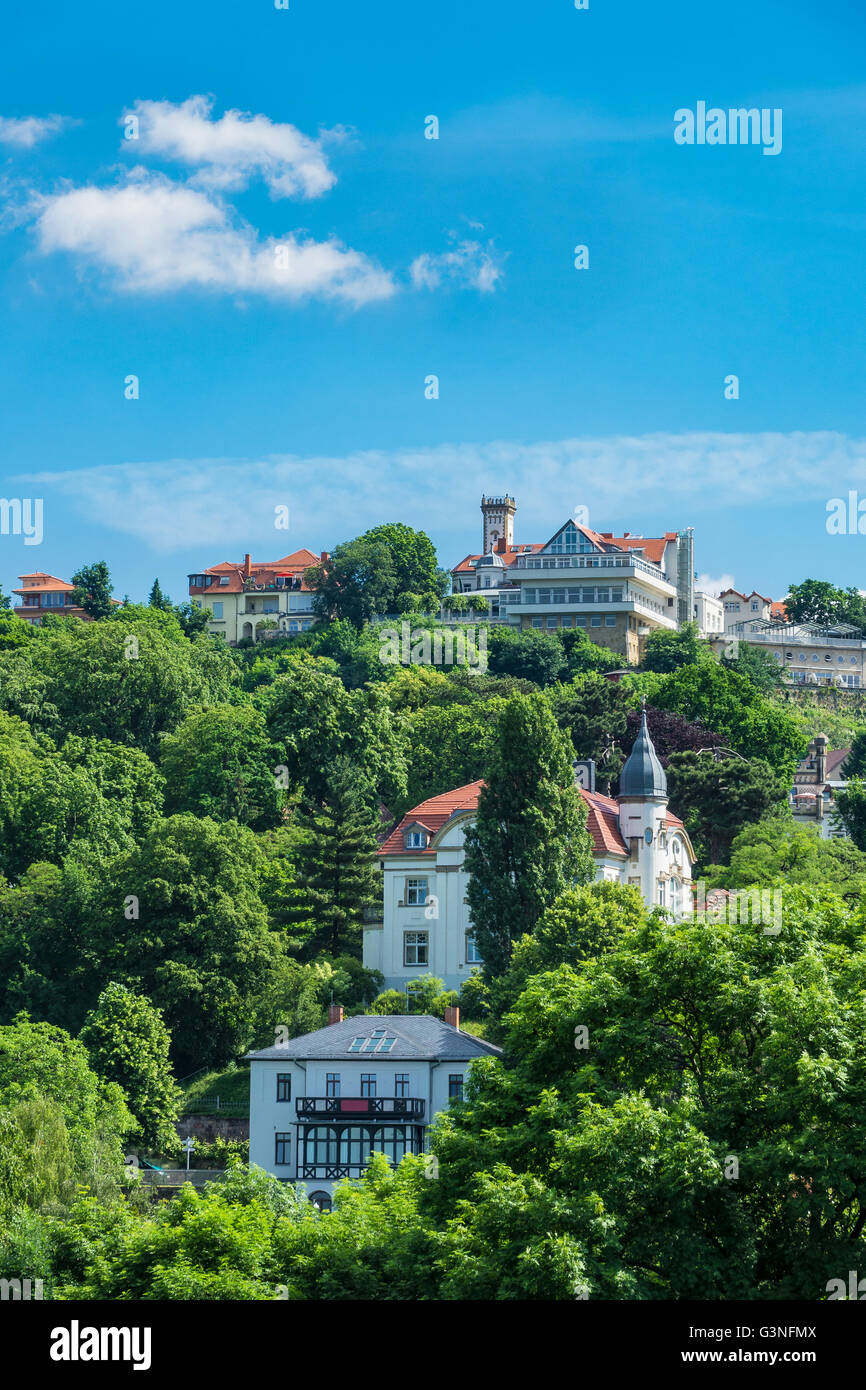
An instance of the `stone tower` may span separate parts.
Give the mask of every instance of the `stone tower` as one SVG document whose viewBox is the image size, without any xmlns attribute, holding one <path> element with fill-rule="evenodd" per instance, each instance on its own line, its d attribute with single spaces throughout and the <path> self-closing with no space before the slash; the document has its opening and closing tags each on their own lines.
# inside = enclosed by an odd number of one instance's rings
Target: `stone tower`
<svg viewBox="0 0 866 1390">
<path fill-rule="evenodd" d="M 482 554 L 486 555 L 495 552 L 499 540 L 504 540 L 506 547 L 510 547 L 514 541 L 514 519 L 516 511 L 516 501 L 507 494 L 499 497 L 488 497 L 482 496 L 481 507 L 483 518 L 483 541 Z"/>
</svg>

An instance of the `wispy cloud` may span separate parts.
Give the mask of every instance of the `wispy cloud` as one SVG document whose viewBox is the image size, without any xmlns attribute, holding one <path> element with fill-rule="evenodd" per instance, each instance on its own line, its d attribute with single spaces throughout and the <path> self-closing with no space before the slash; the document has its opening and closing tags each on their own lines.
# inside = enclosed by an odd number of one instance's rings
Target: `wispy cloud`
<svg viewBox="0 0 866 1390">
<path fill-rule="evenodd" d="M 725 590 L 735 588 L 734 574 L 726 573 L 716 576 L 712 576 L 706 573 L 699 573 L 694 584 L 697 590 L 716 597 Z"/>
<path fill-rule="evenodd" d="M 544 539 L 577 505 L 588 506 L 591 524 L 635 530 L 649 509 L 658 510 L 660 485 L 674 513 L 667 525 L 685 524 L 719 508 L 719 495 L 707 479 L 724 479 L 724 503 L 731 508 L 782 500 L 813 501 L 823 518 L 825 499 L 849 486 L 866 485 L 866 439 L 817 432 L 784 434 L 655 434 L 523 443 L 444 444 L 433 448 L 358 452 L 343 456 L 272 456 L 254 459 L 177 459 L 45 473 L 27 479 L 65 498 L 84 515 L 166 553 L 196 546 L 225 547 L 229 559 L 253 542 L 278 552 L 322 533 L 324 516 L 332 542 L 350 537 L 381 519 L 383 495 L 411 498 L 411 522 L 434 533 L 454 534 L 456 501 L 507 487 L 519 500 L 521 535 L 534 540 Z M 292 514 L 292 541 L 273 529 L 274 506 L 287 503 Z M 233 507 L 213 507 L 213 496 L 233 496 Z"/>
<path fill-rule="evenodd" d="M 478 240 L 467 239 L 459 240 L 456 233 L 451 233 L 450 238 L 453 243 L 451 250 L 436 254 L 426 253 L 418 256 L 410 265 L 410 275 L 415 288 L 438 289 L 445 280 L 461 287 L 471 287 L 483 292 L 491 292 L 504 272 L 505 256 L 496 250 L 491 240 L 484 246 Z M 482 230 L 479 224 L 471 224 Z"/>
<path fill-rule="evenodd" d="M 140 100 L 130 109 L 138 123 L 138 141 L 124 140 L 125 148 L 194 167 L 193 180 L 200 185 L 225 191 L 245 188 L 254 177 L 262 178 L 274 198 L 296 196 L 318 198 L 335 184 L 337 178 L 328 165 L 323 148 L 325 141 L 342 138 L 343 131 L 321 132 L 318 139 L 309 138 L 291 124 L 275 122 L 265 115 L 229 110 L 218 119 L 212 119 L 213 98 L 197 94 L 180 103 Z"/>
<path fill-rule="evenodd" d="M 51 115 L 46 117 L 26 117 L 20 118 L 0 117 L 0 143 L 20 148 L 28 149 L 57 133 L 71 123 L 69 118 L 58 115 Z"/>
<path fill-rule="evenodd" d="M 391 295 L 396 290 L 391 276 L 362 254 L 332 239 L 322 242 L 290 236 L 264 240 L 217 197 L 173 182 L 162 176 L 138 168 L 122 185 L 106 188 L 88 186 L 66 190 L 38 201 L 37 234 L 41 253 L 66 252 L 105 275 L 114 287 L 128 292 L 163 293 L 188 288 L 220 292 L 243 292 L 290 300 L 314 296 L 359 306 Z"/>
</svg>

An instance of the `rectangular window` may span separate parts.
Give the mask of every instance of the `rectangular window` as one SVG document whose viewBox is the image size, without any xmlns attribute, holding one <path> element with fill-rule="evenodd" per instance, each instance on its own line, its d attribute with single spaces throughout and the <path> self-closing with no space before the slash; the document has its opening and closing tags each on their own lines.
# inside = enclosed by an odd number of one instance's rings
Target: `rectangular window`
<svg viewBox="0 0 866 1390">
<path fill-rule="evenodd" d="M 44 594 L 44 602 L 43 606 L 50 607 L 62 607 L 64 603 L 64 593 L 57 593 L 48 592 Z"/>
<path fill-rule="evenodd" d="M 288 1166 L 291 1162 L 291 1133 L 275 1133 L 275 1166 Z"/>
<path fill-rule="evenodd" d="M 463 1074 L 449 1074 L 449 1099 L 463 1099 Z"/>
<path fill-rule="evenodd" d="M 406 880 L 406 895 L 405 900 L 407 905 L 416 906 L 420 906 L 425 904 L 428 892 L 428 881 L 426 877 L 424 878 L 410 878 Z"/>
<path fill-rule="evenodd" d="M 219 580 L 220 586 L 228 586 L 230 582 L 230 578 L 227 576 L 221 576 Z"/>
<path fill-rule="evenodd" d="M 410 831 L 406 833 L 405 842 L 407 848 L 426 848 L 427 842 L 427 833 L 421 829 L 417 831 Z"/>
<path fill-rule="evenodd" d="M 376 1074 L 367 1074 L 361 1073 L 361 1098 L 376 1098 Z"/>
<path fill-rule="evenodd" d="M 575 616 L 575 627 L 585 628 L 587 624 L 586 619 L 586 615 L 580 614 Z"/>
<path fill-rule="evenodd" d="M 291 1099 L 291 1074 L 287 1073 L 278 1073 L 276 1077 L 276 1098 L 277 1102 L 289 1102 Z"/>
<path fill-rule="evenodd" d="M 601 626 L 601 617 L 593 615 L 590 619 L 590 626 L 593 628 L 597 628 Z"/>
<path fill-rule="evenodd" d="M 338 1073 L 326 1073 L 326 1098 L 339 1098 L 341 1091 L 341 1075 Z"/>
<path fill-rule="evenodd" d="M 554 616 L 548 616 L 546 620 L 546 627 L 549 629 L 555 629 L 558 624 L 558 619 Z"/>
<path fill-rule="evenodd" d="M 606 614 L 605 617 L 605 627 L 615 627 L 617 619 L 615 614 Z"/>
<path fill-rule="evenodd" d="M 213 618 L 220 620 L 223 618 L 223 603 L 215 601 L 212 606 L 212 610 Z"/>
<path fill-rule="evenodd" d="M 404 933 L 404 966 L 428 965 L 429 948 L 428 931 L 423 931 Z"/>
<path fill-rule="evenodd" d="M 561 621 L 561 626 L 564 628 L 572 626 L 572 619 L 570 615 L 563 615 Z"/>
<path fill-rule="evenodd" d="M 279 599 L 265 599 L 263 602 L 263 613 L 277 613 L 279 610 Z"/>
<path fill-rule="evenodd" d="M 395 1079 L 395 1097 L 404 1098 L 409 1096 L 409 1074 L 396 1074 Z"/>
<path fill-rule="evenodd" d="M 482 964 L 483 960 L 478 947 L 474 934 L 470 932 L 466 934 L 466 964 Z"/>
<path fill-rule="evenodd" d="M 543 624 L 543 621 L 541 617 L 533 617 L 531 620 L 531 624 L 533 628 L 541 628 Z"/>
</svg>

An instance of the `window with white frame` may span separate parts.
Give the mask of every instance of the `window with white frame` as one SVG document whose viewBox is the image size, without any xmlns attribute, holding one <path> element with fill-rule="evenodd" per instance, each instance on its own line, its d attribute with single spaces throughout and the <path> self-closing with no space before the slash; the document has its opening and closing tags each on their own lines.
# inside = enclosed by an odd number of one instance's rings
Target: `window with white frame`
<svg viewBox="0 0 866 1390">
<path fill-rule="evenodd" d="M 413 829 L 406 832 L 405 837 L 405 847 L 411 849 L 415 848 L 422 849 L 426 848 L 428 840 L 427 832 L 422 829 Z"/>
<path fill-rule="evenodd" d="M 425 876 L 416 878 L 407 878 L 405 889 L 405 902 L 407 906 L 424 906 L 428 895 L 428 880 Z"/>
<path fill-rule="evenodd" d="M 427 965 L 429 961 L 429 933 L 425 930 L 415 932 L 405 932 L 403 936 L 404 951 L 403 956 L 404 966 L 412 966 Z"/>
</svg>

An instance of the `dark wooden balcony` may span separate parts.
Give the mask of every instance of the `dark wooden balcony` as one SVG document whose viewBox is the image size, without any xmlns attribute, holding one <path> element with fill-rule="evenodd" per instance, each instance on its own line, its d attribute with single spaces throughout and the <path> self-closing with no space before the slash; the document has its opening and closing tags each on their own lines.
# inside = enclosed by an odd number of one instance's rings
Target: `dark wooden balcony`
<svg viewBox="0 0 866 1390">
<path fill-rule="evenodd" d="M 299 1122 L 311 1122 L 327 1118 L 371 1119 L 385 1122 L 396 1119 L 413 1121 L 417 1123 L 424 1123 L 425 1103 L 423 1099 L 408 1097 L 342 1097 L 301 1097 L 296 1100 L 296 1114 Z"/>
</svg>

